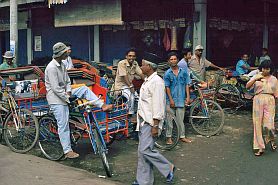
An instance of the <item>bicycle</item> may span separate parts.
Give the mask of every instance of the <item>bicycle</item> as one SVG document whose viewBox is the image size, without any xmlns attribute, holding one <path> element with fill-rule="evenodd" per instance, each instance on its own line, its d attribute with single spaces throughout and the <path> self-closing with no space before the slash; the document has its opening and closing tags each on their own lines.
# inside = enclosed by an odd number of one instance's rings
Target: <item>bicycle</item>
<svg viewBox="0 0 278 185">
<path fill-rule="evenodd" d="M 206 136 L 212 136 L 217 134 L 221 132 L 223 128 L 225 119 L 224 112 L 220 105 L 216 102 L 212 100 L 214 90 L 212 88 L 212 91 L 209 90 L 206 92 L 200 88 L 198 82 L 193 81 L 192 85 L 191 86 L 193 91 L 192 94 L 194 99 L 193 102 L 188 106 L 190 107 L 189 114 L 188 119 L 189 117 L 189 122 L 197 133 Z"/>
<path fill-rule="evenodd" d="M 181 129 L 177 122 L 176 118 L 174 114 L 168 110 L 166 110 L 165 118 L 162 124 L 162 128 L 160 130 L 159 128 L 159 133 L 157 137 L 155 139 L 155 146 L 160 149 L 165 150 L 170 150 L 174 148 L 177 145 L 180 138 L 180 131 Z M 167 139 L 166 134 L 168 129 L 171 129 L 172 131 L 172 137 L 171 135 L 172 140 L 172 144 L 166 144 Z"/>
<path fill-rule="evenodd" d="M 215 95 L 215 101 L 220 103 L 224 110 L 228 113 L 234 113 L 238 110 L 243 107 L 250 107 L 252 104 L 252 100 L 254 96 L 254 94 L 253 94 L 245 88 L 248 79 L 244 79 L 243 76 L 241 76 L 234 74 L 230 71 L 225 74 L 226 78 L 226 84 L 225 82 L 219 86 L 216 90 Z M 229 80 L 232 79 L 234 80 Z"/>
<path fill-rule="evenodd" d="M 13 96 L 13 92 L 10 88 L 15 84 L 8 84 L 4 81 L 1 82 L 3 87 L 1 92 L 0 90 L 0 99 L 1 97 L 0 106 L 0 120 L 2 127 L 2 135 L 6 143 L 12 151 L 19 153 L 25 153 L 31 150 L 36 144 L 38 140 L 39 134 L 39 126 L 38 121 L 35 115 L 30 111 L 26 109 L 18 107 L 18 106 Z"/>
<path fill-rule="evenodd" d="M 73 101 L 70 105 L 70 110 L 72 111 L 79 110 L 83 116 L 84 120 L 84 124 L 79 120 L 75 117 L 71 117 L 69 121 L 71 130 L 71 140 L 73 145 L 76 145 L 79 139 L 83 137 L 84 134 L 87 134 L 90 140 L 94 153 L 99 155 L 102 161 L 105 170 L 108 177 L 112 177 L 112 172 L 107 159 L 106 155 L 108 152 L 108 150 L 100 129 L 100 126 L 89 104 L 91 104 L 96 101 L 89 101 L 75 106 L 76 101 Z M 42 117 L 39 122 L 40 124 L 40 131 L 39 146 L 41 150 L 45 157 L 49 159 L 54 161 L 59 160 L 64 156 L 62 147 L 60 143 L 58 132 L 58 127 L 55 118 L 51 113 L 47 115 Z"/>
<path fill-rule="evenodd" d="M 166 110 L 165 118 L 162 124 L 161 129 L 159 129 L 159 133 L 157 137 L 155 139 L 155 143 L 154 143 L 157 148 L 164 150 L 170 150 L 174 148 L 178 143 L 180 137 L 179 126 L 177 123 L 175 115 L 173 115 L 170 111 Z M 124 103 L 128 104 L 129 98 L 128 94 L 124 93 L 124 91 L 122 90 L 129 89 L 131 88 L 126 88 L 116 91 L 110 91 L 110 93 L 108 93 L 113 101 L 111 102 L 116 103 Z M 134 104 L 134 111 L 136 115 L 137 111 L 137 110 L 139 98 L 139 89 L 135 89 Z M 167 140 L 166 134 L 168 129 L 172 129 L 172 144 L 166 144 L 166 138 Z M 131 124 L 130 127 L 130 133 L 138 133 L 135 131 L 136 125 Z M 172 124 L 167 123 L 170 121 Z M 171 125 L 171 127 L 168 126 Z"/>
</svg>

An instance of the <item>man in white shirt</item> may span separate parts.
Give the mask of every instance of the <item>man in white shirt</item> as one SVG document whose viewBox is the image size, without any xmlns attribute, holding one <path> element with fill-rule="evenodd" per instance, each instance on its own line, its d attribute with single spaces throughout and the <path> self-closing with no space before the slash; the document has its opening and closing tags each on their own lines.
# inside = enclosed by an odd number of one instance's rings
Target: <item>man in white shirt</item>
<svg viewBox="0 0 278 185">
<path fill-rule="evenodd" d="M 76 88 L 72 89 L 72 95 L 77 97 L 79 98 L 83 98 L 89 101 L 95 100 L 97 101 L 93 104 L 96 106 L 100 108 L 102 108 L 103 111 L 107 111 L 112 109 L 112 105 L 108 105 L 102 102 L 87 86 L 83 86 Z M 65 67 L 67 70 L 74 69 L 74 64 L 73 66 L 72 60 L 70 56 L 71 52 L 72 52 L 71 47 L 72 45 L 69 43 L 63 43 L 67 46 L 68 50 L 66 51 L 68 56 L 65 60 L 62 60 L 62 61 L 65 66 Z M 98 99 L 100 100 L 97 100 Z"/>
<path fill-rule="evenodd" d="M 70 56 L 70 55 L 72 51 L 71 47 L 73 46 L 69 43 L 64 43 L 68 48 L 67 52 L 68 56 L 65 60 L 62 60 L 62 61 L 64 64 L 67 70 L 72 69 L 74 68 L 71 57 Z"/>
<path fill-rule="evenodd" d="M 154 181 L 153 166 L 155 166 L 164 177 L 166 177 L 167 182 L 172 182 L 174 175 L 174 165 L 170 162 L 156 150 L 154 148 L 154 141 L 153 137 L 158 136 L 158 130 L 162 123 L 165 117 L 166 100 L 165 93 L 165 85 L 163 79 L 157 75 L 156 68 L 157 70 L 157 64 L 149 61 L 153 60 L 145 56 L 142 61 L 142 65 L 141 69 L 144 75 L 146 76 L 145 81 L 142 85 L 140 91 L 140 95 L 138 104 L 137 119 L 137 129 L 139 132 L 138 159 L 137 174 L 136 180 L 132 185 L 152 185 Z"/>
</svg>

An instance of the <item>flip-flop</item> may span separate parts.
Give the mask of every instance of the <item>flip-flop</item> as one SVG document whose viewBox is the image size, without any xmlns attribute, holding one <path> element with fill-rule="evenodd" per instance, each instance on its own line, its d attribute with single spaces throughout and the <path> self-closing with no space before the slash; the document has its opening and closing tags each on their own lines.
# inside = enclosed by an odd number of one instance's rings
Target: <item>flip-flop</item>
<svg viewBox="0 0 278 185">
<path fill-rule="evenodd" d="M 264 152 L 265 151 L 261 151 L 259 150 L 253 154 L 256 156 L 261 156 Z"/>
<path fill-rule="evenodd" d="M 277 149 L 277 145 L 276 144 L 272 139 L 270 142 L 270 144 L 272 151 L 275 151 Z"/>
</svg>

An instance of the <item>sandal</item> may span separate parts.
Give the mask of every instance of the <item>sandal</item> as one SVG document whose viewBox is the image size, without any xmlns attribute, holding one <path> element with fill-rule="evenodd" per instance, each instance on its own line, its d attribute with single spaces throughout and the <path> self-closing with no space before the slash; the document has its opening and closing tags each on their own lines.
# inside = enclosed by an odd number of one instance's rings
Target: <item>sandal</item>
<svg viewBox="0 0 278 185">
<path fill-rule="evenodd" d="M 275 151 L 277 148 L 277 146 L 274 140 L 275 139 L 271 139 L 267 137 L 265 139 L 265 143 L 268 144 L 269 143 L 272 151 Z"/>
<path fill-rule="evenodd" d="M 270 146 L 273 152 L 274 151 L 277 149 L 277 145 L 276 145 L 275 141 L 271 140 L 270 142 Z"/>
<path fill-rule="evenodd" d="M 256 156 L 261 156 L 264 152 L 264 151 L 259 149 L 258 151 L 253 154 Z"/>
</svg>

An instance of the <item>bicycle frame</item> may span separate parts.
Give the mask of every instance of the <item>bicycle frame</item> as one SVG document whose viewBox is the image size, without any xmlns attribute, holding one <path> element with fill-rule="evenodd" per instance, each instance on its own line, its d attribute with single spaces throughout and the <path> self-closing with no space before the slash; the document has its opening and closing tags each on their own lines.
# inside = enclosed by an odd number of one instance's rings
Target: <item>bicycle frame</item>
<svg viewBox="0 0 278 185">
<path fill-rule="evenodd" d="M 195 98 L 191 104 L 192 105 L 199 102 L 197 101 L 200 101 L 200 103 L 203 113 L 207 116 L 205 117 L 198 117 L 199 118 L 208 118 L 208 110 L 206 100 L 204 97 L 202 90 L 199 88 L 197 83 L 193 83 L 192 88 L 193 86 L 193 91 L 197 97 Z M 194 117 L 194 118 L 198 118 L 196 117 Z"/>
<path fill-rule="evenodd" d="M 86 111 L 83 114 L 84 116 L 87 129 L 87 131 L 88 131 L 92 146 L 95 154 L 97 154 L 97 146 L 96 142 L 94 138 L 98 136 L 94 136 L 93 129 L 96 129 L 98 134 L 99 134 L 99 138 L 101 139 L 101 142 L 107 153 L 107 148 L 104 139 L 100 133 L 101 133 L 100 130 L 98 123 L 95 117 L 95 116 L 91 110 L 91 109 L 86 107 Z"/>
<path fill-rule="evenodd" d="M 16 110 L 17 110 L 18 106 L 13 97 L 10 90 L 9 91 L 8 87 L 4 87 L 4 90 L 1 92 L 3 96 L 7 101 L 7 106 L 8 104 L 9 109 L 4 108 L 6 107 L 0 106 L 0 110 L 5 112 L 6 113 L 5 118 L 1 117 L 2 121 L 2 125 L 5 120 L 7 116 L 7 115 L 10 111 L 14 116 L 13 117 L 13 121 L 15 125 L 16 131 L 19 131 L 20 128 L 22 128 L 22 124 L 18 114 Z"/>
</svg>

